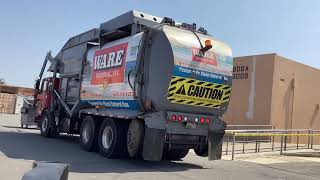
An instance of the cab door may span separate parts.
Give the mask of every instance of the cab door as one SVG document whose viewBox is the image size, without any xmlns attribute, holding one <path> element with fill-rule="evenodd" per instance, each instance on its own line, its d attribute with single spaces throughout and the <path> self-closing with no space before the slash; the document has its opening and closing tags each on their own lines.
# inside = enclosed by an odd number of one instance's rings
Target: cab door
<svg viewBox="0 0 320 180">
<path fill-rule="evenodd" d="M 42 81 L 39 95 L 37 97 L 37 115 L 40 116 L 41 116 L 42 113 L 44 109 L 45 109 L 49 106 L 51 98 L 50 89 L 50 88 L 52 85 L 52 80 L 50 79 L 43 79 L 43 81 Z"/>
</svg>

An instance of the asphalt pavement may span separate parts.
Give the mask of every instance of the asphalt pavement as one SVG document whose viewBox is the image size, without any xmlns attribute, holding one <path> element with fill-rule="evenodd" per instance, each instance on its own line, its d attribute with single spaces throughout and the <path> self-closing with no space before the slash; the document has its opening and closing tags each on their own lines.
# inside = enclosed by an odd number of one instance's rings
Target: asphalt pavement
<svg viewBox="0 0 320 180">
<path fill-rule="evenodd" d="M 20 128 L 19 116 L 7 115 L 0 115 L 0 179 L 7 180 L 21 179 L 24 173 L 28 171 L 32 168 L 32 162 L 37 161 L 66 163 L 70 165 L 70 170 L 69 179 L 73 180 L 102 179 L 118 180 L 127 179 L 137 179 L 141 180 L 148 179 L 163 179 L 168 180 L 172 179 L 195 180 L 209 179 L 244 180 L 254 180 L 259 179 L 264 180 L 287 179 L 293 180 L 320 179 L 320 157 L 290 157 L 275 155 L 252 156 L 242 157 L 234 161 L 229 160 L 209 161 L 205 158 L 198 157 L 190 150 L 188 156 L 180 161 L 171 161 L 149 162 L 140 160 L 128 159 L 107 159 L 101 156 L 97 153 L 83 151 L 77 142 L 79 136 L 73 136 L 63 135 L 55 139 L 50 139 L 39 136 L 39 129 L 24 129 Z"/>
</svg>

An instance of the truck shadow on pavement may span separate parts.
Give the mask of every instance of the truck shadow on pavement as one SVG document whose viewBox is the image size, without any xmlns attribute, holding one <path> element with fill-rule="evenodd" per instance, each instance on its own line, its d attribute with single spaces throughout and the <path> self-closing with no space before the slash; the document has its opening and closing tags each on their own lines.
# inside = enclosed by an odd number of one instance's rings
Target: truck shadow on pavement
<svg viewBox="0 0 320 180">
<path fill-rule="evenodd" d="M 42 137 L 38 134 L 25 132 L 10 132 L 2 131 L 0 134 L 0 151 L 8 157 L 10 158 L 31 160 L 38 161 L 55 162 L 66 163 L 70 165 L 70 172 L 87 173 L 114 173 L 137 172 L 166 172 L 185 171 L 191 169 L 206 169 L 201 166 L 183 162 L 184 161 L 176 162 L 170 161 L 150 162 L 134 159 L 108 159 L 103 157 L 97 153 L 91 152 L 87 152 L 81 149 L 78 143 L 78 137 L 73 136 L 63 135 L 55 139 Z"/>
</svg>

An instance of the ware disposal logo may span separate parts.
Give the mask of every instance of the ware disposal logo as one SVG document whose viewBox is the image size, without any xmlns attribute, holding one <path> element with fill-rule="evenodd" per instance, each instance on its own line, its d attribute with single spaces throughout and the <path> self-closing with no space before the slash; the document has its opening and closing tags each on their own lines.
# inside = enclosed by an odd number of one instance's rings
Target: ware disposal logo
<svg viewBox="0 0 320 180">
<path fill-rule="evenodd" d="M 107 48 L 102 49 L 96 51 L 94 56 L 92 68 L 92 76 L 91 83 L 92 85 L 96 85 L 118 83 L 122 83 L 124 80 L 124 73 L 127 49 L 128 43 L 125 43 Z"/>
</svg>

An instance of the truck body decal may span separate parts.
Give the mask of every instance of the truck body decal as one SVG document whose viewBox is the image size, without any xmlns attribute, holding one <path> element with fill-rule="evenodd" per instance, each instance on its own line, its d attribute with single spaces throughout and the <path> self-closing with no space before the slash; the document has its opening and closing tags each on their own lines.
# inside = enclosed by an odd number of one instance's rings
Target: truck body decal
<svg viewBox="0 0 320 180">
<path fill-rule="evenodd" d="M 104 83 L 110 84 L 113 83 L 122 83 L 124 79 L 124 72 L 125 66 L 124 66 L 126 59 L 126 54 L 128 43 L 124 43 L 112 47 L 106 48 L 99 50 L 96 51 L 93 59 L 92 74 L 91 84 L 94 85 L 98 85 Z"/>
<path fill-rule="evenodd" d="M 169 85 L 167 98 L 170 102 L 175 103 L 189 105 L 218 108 L 224 103 L 228 102 L 230 98 L 231 91 L 231 87 L 228 85 L 208 82 L 182 77 L 177 76 L 173 76 L 171 80 Z"/>
<path fill-rule="evenodd" d="M 180 30 L 170 27 L 166 27 L 164 30 L 170 42 L 173 51 L 174 61 L 171 81 L 169 83 L 167 96 L 167 100 L 172 103 L 215 108 L 220 108 L 221 105 L 227 105 L 230 99 L 233 63 L 233 59 L 231 49 L 223 43 L 207 35 L 197 33 L 197 38 L 193 32 L 186 30 Z M 206 40 L 210 40 L 212 44 L 212 48 L 208 50 L 204 53 L 199 50 L 201 49 L 200 42 L 203 46 Z"/>
<path fill-rule="evenodd" d="M 137 58 L 137 53 L 139 49 L 139 43 L 142 37 L 142 33 L 121 39 L 105 44 L 101 49 L 97 47 L 89 50 L 87 54 L 87 60 L 84 69 L 81 86 L 81 100 L 94 106 L 99 105 L 112 108 L 133 109 L 138 109 L 138 104 L 134 96 L 133 91 L 128 82 L 128 78 L 129 72 L 135 69 Z"/>
</svg>

